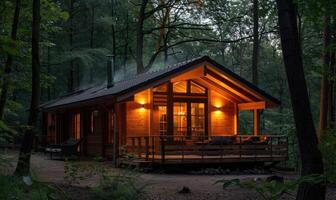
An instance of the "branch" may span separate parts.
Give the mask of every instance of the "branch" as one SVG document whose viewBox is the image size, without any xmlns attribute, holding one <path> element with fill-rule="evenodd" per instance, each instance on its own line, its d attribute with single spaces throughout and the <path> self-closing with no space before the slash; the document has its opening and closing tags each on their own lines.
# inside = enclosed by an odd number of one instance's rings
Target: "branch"
<svg viewBox="0 0 336 200">
<path fill-rule="evenodd" d="M 242 37 L 234 40 L 220 40 L 205 38 L 193 38 L 185 40 L 180 41 L 175 43 L 171 45 L 165 46 L 161 46 L 151 57 L 148 64 L 146 65 L 145 69 L 149 69 L 151 67 L 155 60 L 158 55 L 163 51 L 170 48 L 186 43 L 193 42 L 200 42 L 219 43 L 223 43 L 227 44 L 231 43 L 235 43 L 239 42 L 243 40 L 249 39 L 253 37 L 253 35 L 249 35 L 251 36 Z M 260 34 L 260 35 L 263 34 L 274 33 L 274 31 L 269 31 L 271 32 L 265 32 Z"/>
<path fill-rule="evenodd" d="M 144 34 L 150 34 L 155 31 L 157 30 L 164 29 L 177 29 L 194 30 L 210 30 L 212 29 L 207 27 L 209 26 L 208 25 L 204 25 L 188 23 L 180 23 L 178 24 L 165 26 L 155 27 L 151 29 L 147 30 L 144 31 Z M 198 28 L 200 27 L 206 27 L 208 28 Z M 189 27 L 183 27 L 185 26 L 191 26 Z"/>
<path fill-rule="evenodd" d="M 163 9 L 168 8 L 174 5 L 176 3 L 168 3 L 166 4 L 161 4 L 156 7 L 153 9 L 149 11 L 144 13 L 145 19 L 148 18 L 158 11 Z"/>
</svg>

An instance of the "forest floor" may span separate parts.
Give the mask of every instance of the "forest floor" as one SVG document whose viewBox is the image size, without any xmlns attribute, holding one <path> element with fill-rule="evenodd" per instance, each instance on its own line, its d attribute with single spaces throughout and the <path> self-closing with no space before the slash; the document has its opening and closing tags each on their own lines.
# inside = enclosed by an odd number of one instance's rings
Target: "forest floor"
<svg viewBox="0 0 336 200">
<path fill-rule="evenodd" d="M 261 199 L 259 195 L 254 191 L 237 187 L 230 187 L 226 189 L 223 189 L 221 184 L 215 184 L 216 181 L 221 180 L 239 179 L 242 181 L 252 181 L 258 179 L 262 180 L 272 175 L 280 175 L 285 177 L 286 179 L 296 177 L 292 174 L 277 174 L 273 173 L 269 174 L 229 175 L 198 175 L 177 173 L 145 173 L 137 172 L 137 174 L 139 183 L 146 185 L 146 195 L 145 199 L 158 200 L 217 200 L 221 199 L 230 200 Z M 38 154 L 33 154 L 31 162 L 33 176 L 40 181 L 50 183 L 62 185 L 66 185 L 67 183 L 65 179 L 65 162 L 58 160 L 50 160 L 48 155 L 37 153 Z M 90 194 L 88 189 L 98 185 L 99 181 L 99 177 L 94 175 L 81 180 L 73 185 L 75 185 L 71 190 L 67 187 L 65 187 L 67 191 L 71 193 L 70 196 L 77 197 L 74 199 L 92 199 L 92 194 Z M 332 186 L 329 186 L 327 192 L 327 199 L 329 200 L 336 199 L 336 187 Z M 17 157 L 17 151 L 12 151 L 8 154 L 11 155 L 13 164 L 7 172 L 10 173 L 14 170 Z M 101 166 L 110 166 L 111 162 L 81 161 L 75 161 L 75 163 L 95 163 Z M 126 169 L 117 169 L 109 167 L 110 170 L 117 173 L 123 174 Z M 189 188 L 190 192 L 185 193 L 181 192 L 183 187 Z M 293 199 L 290 195 L 282 198 L 283 199 Z"/>
</svg>

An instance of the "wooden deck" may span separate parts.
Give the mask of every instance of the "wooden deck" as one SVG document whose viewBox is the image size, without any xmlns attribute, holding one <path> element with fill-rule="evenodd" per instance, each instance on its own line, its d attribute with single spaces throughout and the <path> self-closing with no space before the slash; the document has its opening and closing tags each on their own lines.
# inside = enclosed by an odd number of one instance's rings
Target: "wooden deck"
<svg viewBox="0 0 336 200">
<path fill-rule="evenodd" d="M 261 136 L 253 136 L 253 141 L 251 141 L 251 136 L 237 136 L 234 143 L 226 143 L 222 142 L 219 144 L 213 144 L 213 138 L 209 137 L 200 139 L 171 136 L 159 136 L 129 137 L 130 142 L 126 147 L 127 152 L 124 152 L 123 157 L 132 158 L 130 159 L 122 159 L 122 162 L 131 162 L 139 162 L 159 164 L 187 164 L 198 163 L 202 164 L 211 163 L 227 163 L 250 162 L 267 162 L 286 161 L 288 158 L 288 141 L 286 136 Z"/>
</svg>

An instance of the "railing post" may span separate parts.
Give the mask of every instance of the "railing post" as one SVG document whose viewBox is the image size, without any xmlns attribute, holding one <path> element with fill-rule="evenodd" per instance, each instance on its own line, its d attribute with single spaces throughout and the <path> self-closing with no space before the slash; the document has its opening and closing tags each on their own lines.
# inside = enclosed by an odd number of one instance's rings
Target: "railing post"
<svg viewBox="0 0 336 200">
<path fill-rule="evenodd" d="M 138 137 L 138 157 L 141 158 L 141 145 L 142 147 L 141 142 L 141 137 Z"/>
<path fill-rule="evenodd" d="M 221 141 L 220 144 L 220 148 L 221 154 L 220 157 L 222 161 L 223 159 L 223 140 L 219 140 Z"/>
<path fill-rule="evenodd" d="M 201 145 L 201 154 L 202 162 L 204 162 L 204 142 L 202 142 Z"/>
<path fill-rule="evenodd" d="M 239 157 L 241 161 L 242 155 L 242 151 L 241 153 L 242 149 L 242 136 L 239 136 Z"/>
<path fill-rule="evenodd" d="M 135 138 L 134 137 L 130 138 L 132 139 L 132 152 L 135 152 Z"/>
<path fill-rule="evenodd" d="M 156 137 L 152 136 L 152 160 L 154 163 L 155 151 L 155 138 Z"/>
<path fill-rule="evenodd" d="M 252 146 L 253 144 L 254 158 L 255 163 L 257 159 L 257 146 L 254 141 L 253 143 Z M 257 136 L 257 137 L 261 138 L 258 136 Z"/>
<path fill-rule="evenodd" d="M 149 155 L 149 137 L 147 136 L 143 139 L 145 139 L 145 143 L 146 153 L 146 161 L 148 161 Z"/>
<path fill-rule="evenodd" d="M 185 146 L 184 141 L 184 137 L 182 137 L 182 162 L 184 162 L 184 148 Z"/>
<path fill-rule="evenodd" d="M 165 145 L 164 136 L 160 136 L 160 141 L 161 139 L 160 143 L 161 141 L 161 162 L 164 163 L 165 161 Z"/>
</svg>

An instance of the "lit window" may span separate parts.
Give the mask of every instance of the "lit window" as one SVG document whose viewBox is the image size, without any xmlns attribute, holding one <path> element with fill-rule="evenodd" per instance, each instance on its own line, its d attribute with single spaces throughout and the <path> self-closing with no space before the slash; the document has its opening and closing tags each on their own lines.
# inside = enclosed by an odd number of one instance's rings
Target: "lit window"
<svg viewBox="0 0 336 200">
<path fill-rule="evenodd" d="M 113 113 L 114 112 L 110 111 L 108 113 L 108 134 L 107 143 L 109 144 L 113 144 L 114 136 L 114 120 Z"/>
<path fill-rule="evenodd" d="M 160 130 L 159 128 L 160 135 L 166 135 L 167 131 L 167 107 L 165 106 L 158 106 L 159 116 Z"/>
<path fill-rule="evenodd" d="M 187 81 L 180 81 L 182 82 L 177 82 L 173 83 L 173 92 L 176 93 L 187 93 Z"/>
<path fill-rule="evenodd" d="M 80 139 L 80 131 L 81 133 L 80 126 L 80 115 L 81 114 L 77 113 L 73 115 L 72 116 L 72 132 L 71 137 L 75 139 Z"/>
<path fill-rule="evenodd" d="M 91 112 L 90 119 L 90 133 L 93 134 L 94 132 L 94 112 Z"/>
<path fill-rule="evenodd" d="M 198 84 L 193 82 L 192 80 L 190 83 L 190 87 L 191 93 L 198 94 L 204 94 L 206 93 L 206 89 L 202 86 Z"/>
</svg>

